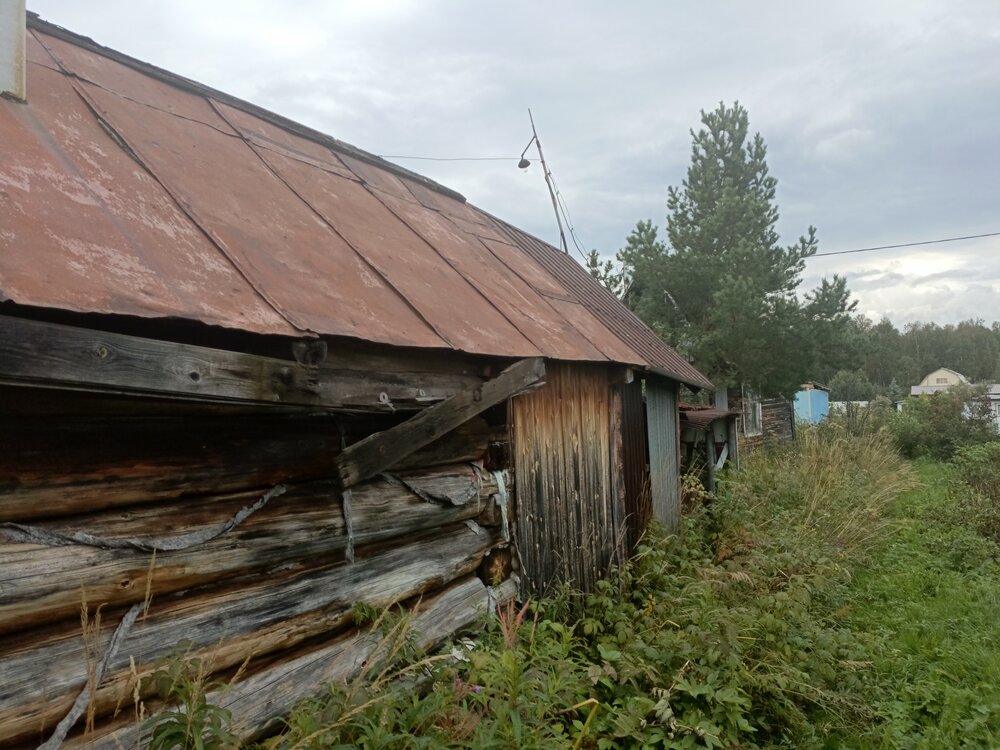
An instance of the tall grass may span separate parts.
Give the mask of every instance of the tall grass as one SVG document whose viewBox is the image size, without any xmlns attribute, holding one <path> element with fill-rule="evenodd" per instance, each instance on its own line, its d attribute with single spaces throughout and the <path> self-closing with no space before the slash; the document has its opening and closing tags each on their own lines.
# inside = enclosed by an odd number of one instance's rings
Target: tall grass
<svg viewBox="0 0 1000 750">
<path fill-rule="evenodd" d="M 945 464 L 927 461 L 917 465 L 921 486 L 890 508 L 900 530 L 874 553 L 873 564 L 858 572 L 849 589 L 845 609 L 850 624 L 855 630 L 879 634 L 870 651 L 873 664 L 863 689 L 880 719 L 865 731 L 844 742 L 845 747 L 872 748 L 1000 748 L 1000 632 L 1000 546 L 976 531 L 977 518 L 968 515 L 968 492 L 956 472 Z"/>
<path fill-rule="evenodd" d="M 882 431 L 852 436 L 840 425 L 825 425 L 820 428 L 800 429 L 796 442 L 761 451 L 727 487 L 728 496 L 749 512 L 755 525 L 779 533 L 794 546 L 821 545 L 833 550 L 863 554 L 873 542 L 881 538 L 891 521 L 886 514 L 886 506 L 901 493 L 914 486 L 913 474 L 908 464 L 899 457 L 889 435 Z"/>
</svg>

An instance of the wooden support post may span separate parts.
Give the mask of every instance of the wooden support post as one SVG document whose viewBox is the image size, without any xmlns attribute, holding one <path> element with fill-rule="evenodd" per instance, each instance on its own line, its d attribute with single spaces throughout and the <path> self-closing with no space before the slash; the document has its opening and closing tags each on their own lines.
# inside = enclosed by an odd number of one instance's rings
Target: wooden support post
<svg viewBox="0 0 1000 750">
<path fill-rule="evenodd" d="M 714 433 L 710 424 L 705 431 L 705 445 L 707 473 L 707 488 L 709 492 L 715 492 L 715 464 Z"/>
<path fill-rule="evenodd" d="M 344 449 L 337 461 L 337 471 L 341 488 L 348 488 L 359 482 L 372 477 L 494 405 L 541 382 L 545 373 L 544 361 L 540 358 L 531 358 L 518 361 L 504 370 L 495 378 L 486 382 L 477 389 L 463 391 L 440 403 L 432 406 L 401 424 L 370 436 Z"/>
</svg>

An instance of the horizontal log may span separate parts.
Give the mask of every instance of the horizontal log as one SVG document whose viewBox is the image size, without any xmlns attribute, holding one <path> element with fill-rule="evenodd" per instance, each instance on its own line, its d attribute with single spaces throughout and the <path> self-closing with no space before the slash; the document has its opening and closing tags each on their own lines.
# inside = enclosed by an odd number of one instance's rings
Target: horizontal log
<svg viewBox="0 0 1000 750">
<path fill-rule="evenodd" d="M 368 631 L 350 633 L 315 650 L 275 664 L 209 696 L 210 702 L 228 709 L 233 713 L 233 728 L 245 737 L 259 736 L 260 732 L 288 713 L 297 702 L 323 692 L 325 685 L 353 678 L 378 646 L 379 636 Z M 472 575 L 433 597 L 423 600 L 413 622 L 416 643 L 427 649 L 472 624 L 488 610 L 492 599 L 483 583 Z M 92 735 L 70 738 L 64 745 L 65 750 L 117 750 L 122 747 L 134 747 L 141 739 L 139 728 L 134 722 L 122 723 Z M 494 594 L 502 601 L 514 596 L 515 586 L 508 580 Z"/>
<path fill-rule="evenodd" d="M 202 658 L 208 674 L 244 663 L 247 659 L 290 648 L 303 641 L 349 623 L 353 603 L 361 601 L 380 608 L 443 585 L 474 570 L 494 541 L 490 533 L 475 534 L 463 525 L 445 531 L 428 533 L 416 541 L 404 543 L 350 565 L 345 564 L 272 579 L 253 579 L 247 586 L 233 588 L 221 594 L 211 591 L 153 601 L 147 617 L 139 620 L 127 635 L 91 703 L 98 717 L 132 701 L 131 659 L 140 678 L 154 671 L 156 659 L 172 653 L 180 640 L 189 644 L 185 656 Z M 39 734 L 42 727 L 51 727 L 65 715 L 88 679 L 87 650 L 77 628 L 36 643 L 27 643 L 12 652 L 0 654 L 0 727 L 4 727 L 0 748 Z M 104 653 L 118 619 L 104 617 L 105 626 L 91 652 Z"/>
<path fill-rule="evenodd" d="M 138 416 L 101 418 L 96 416 L 0 417 L 0 521 L 50 517 L 189 496 L 234 492 L 294 479 L 301 481 L 330 474 L 341 447 L 341 434 L 336 420 L 329 416 L 265 416 L 207 417 Z"/>
<path fill-rule="evenodd" d="M 292 404 L 338 410 L 385 411 L 395 408 L 413 408 L 437 401 L 469 387 L 479 378 L 449 373 L 421 373 L 419 380 L 398 371 L 382 372 L 328 367 L 321 370 L 317 365 L 263 356 L 0 315 L 0 383 L 39 385 L 126 394 L 169 396 L 191 400 L 254 403 Z"/>
<path fill-rule="evenodd" d="M 85 546 L 51 547 L 29 544 L 0 543 L 0 633 L 77 615 L 83 598 L 92 606 L 119 606 L 143 600 L 148 589 L 157 597 L 246 571 L 264 570 L 295 561 L 314 560 L 345 550 L 348 542 L 340 494 L 330 481 L 317 481 L 294 486 L 227 534 L 192 549 L 158 553 L 150 583 L 150 555 L 132 550 L 109 550 Z M 458 499 L 474 494 L 479 501 L 462 505 L 424 501 L 407 485 L 378 478 L 354 488 L 351 507 L 354 542 L 358 546 L 475 517 L 496 488 L 492 475 L 475 473 L 468 464 L 401 474 L 409 484 L 427 494 Z M 141 506 L 124 512 L 96 514 L 44 523 L 43 528 L 67 532 L 80 530 L 104 537 L 163 536 L 216 525 L 259 497 L 259 491 L 220 498 L 191 500 L 171 506 Z"/>
<path fill-rule="evenodd" d="M 342 415 L 192 415 L 174 416 L 145 414 L 140 416 L 67 415 L 0 417 L 0 522 L 47 518 L 193 496 L 234 492 L 290 480 L 299 481 L 331 475 L 343 439 L 353 444 L 374 430 L 386 429 L 386 417 L 346 418 Z M 503 436 L 481 419 L 471 420 L 395 465 L 393 469 L 430 467 L 482 459 L 489 442 Z"/>
</svg>

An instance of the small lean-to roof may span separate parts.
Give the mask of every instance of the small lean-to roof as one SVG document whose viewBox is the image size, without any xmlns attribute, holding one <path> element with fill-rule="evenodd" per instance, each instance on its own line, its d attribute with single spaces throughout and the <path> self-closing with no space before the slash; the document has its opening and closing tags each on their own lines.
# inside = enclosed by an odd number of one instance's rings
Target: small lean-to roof
<svg viewBox="0 0 1000 750">
<path fill-rule="evenodd" d="M 694 404 L 683 404 L 679 405 L 681 426 L 696 429 L 705 429 L 717 420 L 740 416 L 739 412 L 720 409 Z"/>
<path fill-rule="evenodd" d="M 88 313 L 181 318 L 258 334 L 341 336 L 388 345 L 444 349 L 504 357 L 542 356 L 569 361 L 613 362 L 652 369 L 699 388 L 711 383 L 661 341 L 580 267 L 559 251 L 473 207 L 454 191 L 356 148 L 230 96 L 107 49 L 31 16 L 28 31 L 28 103 L 0 100 L 0 301 Z"/>
</svg>

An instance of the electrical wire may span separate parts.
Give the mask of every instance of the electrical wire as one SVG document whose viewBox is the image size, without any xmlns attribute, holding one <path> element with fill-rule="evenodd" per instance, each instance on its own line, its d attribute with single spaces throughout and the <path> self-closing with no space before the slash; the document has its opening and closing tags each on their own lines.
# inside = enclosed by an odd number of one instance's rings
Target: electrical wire
<svg viewBox="0 0 1000 750">
<path fill-rule="evenodd" d="M 440 157 L 418 156 L 390 155 L 376 155 L 382 159 L 400 159 L 417 160 L 434 161 L 451 162 L 474 161 L 519 161 L 519 157 Z"/>
<path fill-rule="evenodd" d="M 862 248 L 857 249 L 816 253 L 809 257 L 819 257 L 858 253 L 890 249 L 904 248 L 960 241 L 990 237 L 1000 236 L 1000 232 L 992 232 L 981 234 L 955 237 L 924 241 Z"/>
<path fill-rule="evenodd" d="M 552 181 L 557 200 L 558 207 L 565 221 L 575 248 L 577 252 L 585 264 L 588 260 L 587 255 L 581 247 L 581 244 L 577 237 L 571 215 L 567 204 L 550 169 L 550 177 Z"/>
</svg>

